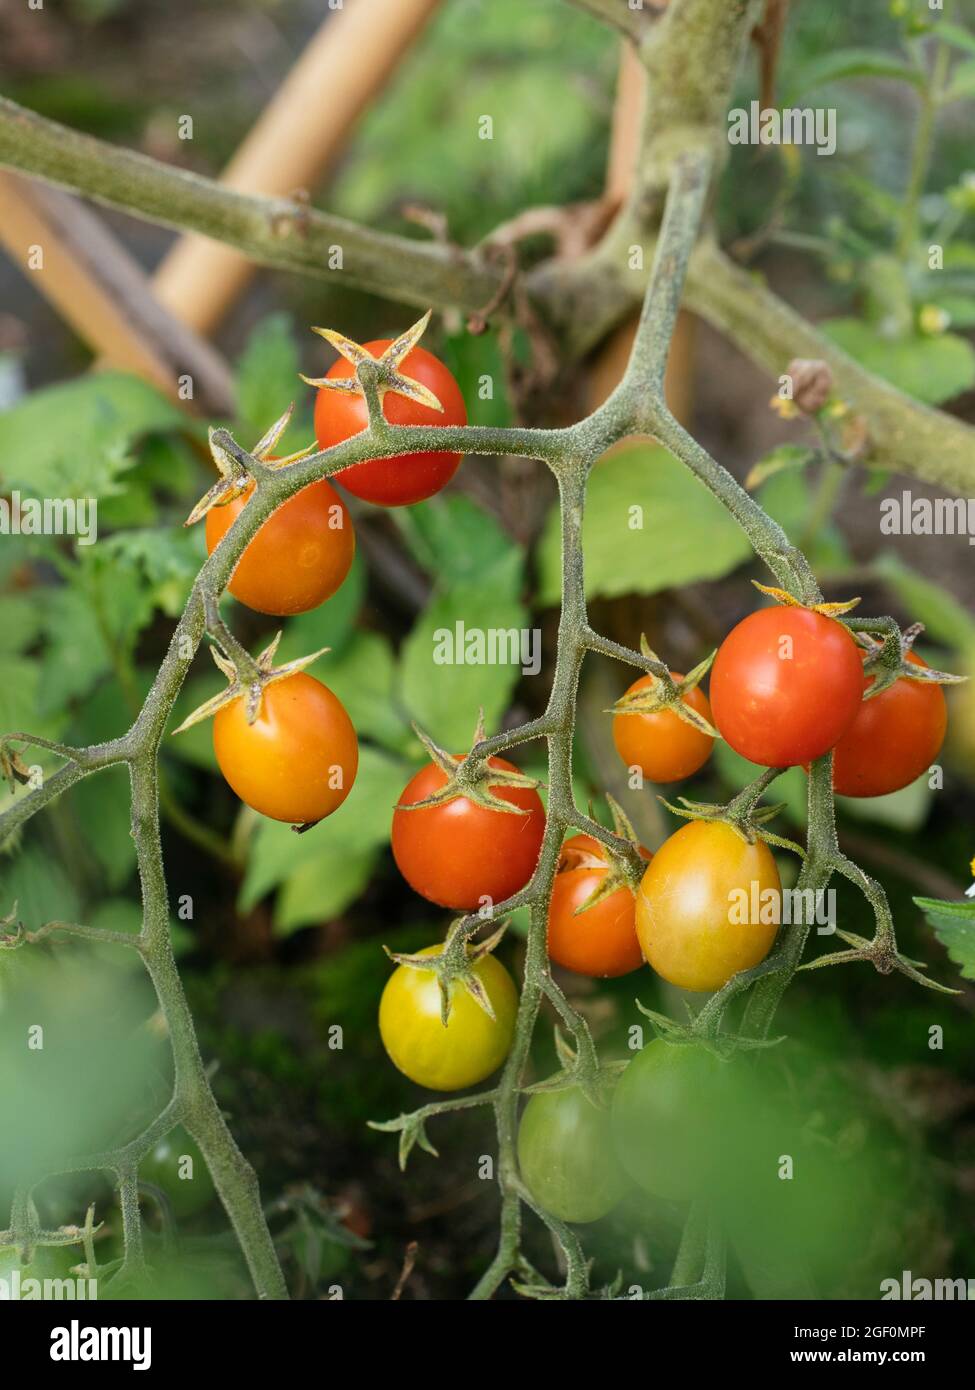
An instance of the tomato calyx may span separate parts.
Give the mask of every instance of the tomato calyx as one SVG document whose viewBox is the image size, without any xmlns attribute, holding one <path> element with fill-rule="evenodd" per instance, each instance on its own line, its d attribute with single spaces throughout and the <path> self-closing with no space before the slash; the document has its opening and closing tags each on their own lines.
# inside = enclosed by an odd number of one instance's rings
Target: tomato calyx
<svg viewBox="0 0 975 1390">
<path fill-rule="evenodd" d="M 801 608 L 828 618 L 837 618 L 851 611 L 862 601 L 860 597 L 842 601 L 832 601 L 804 602 L 782 588 L 766 585 L 752 579 L 753 586 L 765 595 L 774 599 L 777 604 L 788 607 Z"/>
<path fill-rule="evenodd" d="M 583 868 L 602 871 L 599 884 L 593 891 L 573 912 L 573 917 L 585 912 L 623 888 L 634 895 L 647 865 L 641 854 L 641 846 L 631 823 L 620 805 L 610 794 L 606 796 L 613 817 L 615 837 L 620 843 L 620 850 L 597 840 L 598 850 L 578 843 L 582 836 L 573 836 L 561 847 L 557 873 Z"/>
<path fill-rule="evenodd" d="M 724 1032 L 715 1034 L 691 1015 L 687 1023 L 682 1023 L 645 1006 L 637 999 L 636 1005 L 641 1014 L 647 1018 L 658 1040 L 672 1046 L 688 1046 L 705 1050 L 721 1061 L 728 1061 L 736 1052 L 772 1048 L 785 1041 L 785 1035 L 772 1038 L 759 1038 Z"/>
<path fill-rule="evenodd" d="M 889 927 L 879 928 L 872 940 L 835 927 L 835 934 L 848 943 L 849 949 L 825 954 L 803 964 L 798 969 L 805 970 L 819 969 L 827 966 L 864 961 L 871 963 L 878 973 L 887 976 L 895 970 L 921 985 L 937 992 L 954 995 L 963 992 L 941 984 L 922 973 L 928 966 L 924 963 L 903 955 L 897 947 L 893 932 Z"/>
<path fill-rule="evenodd" d="M 967 680 L 967 676 L 947 673 L 909 659 L 915 641 L 924 631 L 924 624 L 916 623 L 903 630 L 887 619 L 876 625 L 883 635 L 878 637 L 866 627 L 853 627 L 854 638 L 867 654 L 864 660 L 864 675 L 871 678 L 863 700 L 873 699 L 901 678 L 929 684 L 960 684 Z"/>
<path fill-rule="evenodd" d="M 686 695 L 697 687 L 710 668 L 717 654 L 717 649 L 679 681 L 675 681 L 669 669 L 650 647 L 645 634 L 641 634 L 641 653 L 646 663 L 646 674 L 654 681 L 651 686 L 624 694 L 613 706 L 604 712 L 614 715 L 654 714 L 669 709 L 679 718 L 699 731 L 716 740 L 722 738 L 717 729 L 685 700 Z"/>
<path fill-rule="evenodd" d="M 367 1120 L 367 1126 L 376 1131 L 388 1133 L 399 1133 L 398 1160 L 400 1171 L 405 1171 L 409 1157 L 414 1147 L 418 1147 L 433 1157 L 439 1158 L 439 1152 L 430 1140 L 426 1132 L 425 1122 L 430 1113 L 438 1111 L 435 1105 L 409 1113 L 404 1113 L 393 1119 L 380 1122 Z"/>
<path fill-rule="evenodd" d="M 236 457 L 223 448 L 217 438 L 218 431 L 211 426 L 209 433 L 209 447 L 220 476 L 218 480 L 195 505 L 184 523 L 185 528 L 193 525 L 215 507 L 226 505 L 242 496 L 255 480 Z M 314 445 L 289 455 L 272 459 L 274 450 L 290 423 L 295 403 L 291 403 L 286 411 L 268 430 L 251 452 L 251 458 L 260 464 L 269 464 L 276 470 L 299 461 L 313 452 Z"/>
<path fill-rule="evenodd" d="M 413 802 L 399 802 L 395 810 L 410 811 L 441 805 L 459 798 L 464 798 L 477 805 L 507 814 L 528 815 L 529 811 L 495 794 L 493 788 L 498 787 L 537 789 L 540 783 L 526 774 L 492 766 L 487 759 L 475 756 L 476 747 L 484 741 L 483 710 L 475 731 L 471 752 L 466 755 L 452 755 L 438 745 L 417 725 L 413 725 L 414 731 L 434 763 L 448 778 L 443 786 L 429 796 Z"/>
<path fill-rule="evenodd" d="M 785 809 L 788 803 L 783 802 L 762 806 L 758 804 L 767 787 L 785 769 L 769 768 L 758 778 L 747 786 L 727 804 L 696 802 L 684 797 L 677 798 L 682 805 L 675 805 L 660 796 L 659 801 L 672 813 L 687 820 L 725 823 L 746 843 L 752 845 L 758 840 L 770 845 L 789 850 L 804 858 L 805 850 L 798 844 L 769 830 L 766 825 Z"/>
<path fill-rule="evenodd" d="M 620 1061 L 600 1063 L 591 1039 L 587 1034 L 583 1040 L 584 1045 L 573 1048 L 557 1024 L 553 1030 L 554 1047 L 561 1069 L 544 1080 L 521 1088 L 523 1094 L 530 1095 L 576 1088 L 582 1091 L 590 1102 L 598 1109 L 606 1109 L 610 1092 L 619 1073 L 627 1063 Z"/>
<path fill-rule="evenodd" d="M 289 677 L 304 669 L 331 649 L 327 647 L 277 667 L 272 664 L 282 634 L 280 630 L 255 661 L 242 649 L 235 652 L 233 660 L 216 641 L 209 650 L 216 665 L 228 680 L 228 687 L 194 710 L 172 733 L 178 735 L 198 723 L 215 715 L 220 709 L 238 699 L 245 699 L 247 724 L 254 724 L 261 711 L 264 690 L 272 683 Z"/>
<path fill-rule="evenodd" d="M 313 378 L 300 374 L 305 384 L 321 389 L 364 396 L 373 415 L 372 402 L 380 404 L 386 393 L 391 392 L 401 395 L 416 403 L 443 413 L 443 404 L 429 388 L 400 370 L 400 363 L 418 344 L 430 321 L 432 310 L 428 310 L 424 316 L 391 343 L 377 359 L 366 348 L 334 330 L 313 326 L 312 331 L 322 337 L 356 369 L 352 376 Z"/>
<path fill-rule="evenodd" d="M 477 961 L 493 951 L 504 935 L 508 923 L 503 923 L 490 937 L 480 943 L 471 943 L 464 929 L 464 919 L 458 919 L 451 925 L 443 944 L 435 953 L 420 954 L 394 953 L 384 946 L 387 956 L 398 965 L 434 973 L 437 978 L 441 1001 L 441 1020 L 445 1028 L 450 1017 L 452 985 L 456 982 L 462 985 L 481 1009 L 494 1021 L 495 1013 L 488 994 L 473 968 Z"/>
</svg>

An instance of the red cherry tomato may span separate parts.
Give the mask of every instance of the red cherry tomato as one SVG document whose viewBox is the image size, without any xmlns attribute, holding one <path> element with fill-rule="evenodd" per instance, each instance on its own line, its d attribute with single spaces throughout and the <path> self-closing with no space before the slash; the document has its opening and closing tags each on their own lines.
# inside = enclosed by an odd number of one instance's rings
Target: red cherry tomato
<svg viewBox="0 0 975 1390">
<path fill-rule="evenodd" d="M 338 590 L 349 572 L 356 548 L 353 524 L 343 500 L 326 479 L 309 485 L 282 505 L 261 527 L 245 549 L 227 587 L 232 595 L 253 610 L 282 617 L 313 610 Z M 253 482 L 242 496 L 229 503 L 211 509 L 206 516 L 206 540 L 208 553 L 212 553 L 255 491 Z"/>
<path fill-rule="evenodd" d="M 894 792 L 912 783 L 933 764 L 941 748 L 947 725 L 946 701 L 940 684 L 917 681 L 903 675 L 874 698 L 862 701 L 854 721 L 834 749 L 833 786 L 837 794 L 855 797 L 874 797 Z M 912 652 L 907 659 L 921 668 L 927 664 Z M 865 690 L 874 681 L 871 676 L 863 681 Z"/>
<path fill-rule="evenodd" d="M 263 692 L 261 711 L 253 724 L 247 724 L 244 698 L 237 699 L 217 711 L 213 726 L 214 751 L 222 773 L 241 800 L 268 818 L 296 824 L 314 823 L 336 811 L 351 790 L 358 767 L 357 733 L 342 703 L 324 684 L 302 672 L 271 682 Z"/>
<path fill-rule="evenodd" d="M 462 455 L 443 452 L 423 452 L 386 459 L 365 461 L 340 471 L 333 476 L 355 496 L 378 505 L 395 506 L 415 503 L 438 493 L 454 475 Z M 383 397 L 383 409 L 386 420 L 395 425 L 467 425 L 467 415 L 463 395 L 450 370 L 431 353 L 417 346 L 404 357 L 399 370 L 431 390 L 443 407 L 442 413 L 390 390 Z M 364 396 L 320 388 L 316 399 L 314 421 L 319 447 L 327 449 L 361 432 L 369 422 Z M 333 364 L 326 375 L 333 380 L 353 376 L 355 368 L 343 357 Z M 378 359 L 393 340 L 380 338 L 364 345 L 365 350 Z"/>
<path fill-rule="evenodd" d="M 498 904 L 526 885 L 536 866 L 545 828 L 544 807 L 535 788 L 499 786 L 491 790 L 526 814 L 509 813 L 476 804 L 462 796 L 438 805 L 414 810 L 395 809 L 392 825 L 392 849 L 398 868 L 414 890 L 431 901 L 448 908 L 470 910 L 480 907 L 485 899 Z M 414 776 L 403 791 L 399 803 L 407 805 L 426 799 L 446 784 L 447 776 L 435 763 L 428 764 Z M 492 756 L 488 766 L 516 772 L 512 763 Z"/>
<path fill-rule="evenodd" d="M 582 912 L 576 912 L 600 886 L 610 869 L 602 845 L 593 836 L 581 834 L 572 837 L 563 844 L 549 908 L 548 925 L 548 953 L 553 962 L 578 973 L 601 978 L 615 978 L 638 968 L 645 962 L 636 931 L 634 894 L 625 885 Z M 648 860 L 653 856 L 642 847 L 640 853 Z"/>
<path fill-rule="evenodd" d="M 720 646 L 710 675 L 710 696 L 715 726 L 734 750 L 754 763 L 770 767 L 785 767 L 810 762 L 832 749 L 853 722 L 861 705 L 863 681 L 859 650 L 846 628 L 836 621 L 806 609 L 778 606 L 753 612 L 733 629 Z"/>
<path fill-rule="evenodd" d="M 683 720 L 671 708 L 649 714 L 616 714 L 613 723 L 613 736 L 617 751 L 628 767 L 638 767 L 646 778 L 655 783 L 671 782 L 690 776 L 700 768 L 710 755 L 715 740 Z M 682 701 L 710 722 L 711 710 L 707 697 L 697 685 L 683 697 Z M 627 689 L 626 694 L 652 689 L 657 683 L 656 677 L 648 674 L 639 678 Z M 678 682 L 683 678 L 680 673 L 672 672 L 673 679 Z"/>
</svg>

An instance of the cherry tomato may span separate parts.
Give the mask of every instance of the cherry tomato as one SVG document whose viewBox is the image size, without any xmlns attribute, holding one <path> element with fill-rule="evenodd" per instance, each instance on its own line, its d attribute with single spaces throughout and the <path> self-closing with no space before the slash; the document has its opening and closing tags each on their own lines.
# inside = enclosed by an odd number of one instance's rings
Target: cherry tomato
<svg viewBox="0 0 975 1390">
<path fill-rule="evenodd" d="M 313 610 L 338 590 L 349 572 L 355 552 L 354 528 L 343 500 L 326 479 L 313 483 L 283 504 L 262 526 L 244 550 L 228 585 L 231 595 L 256 611 L 282 617 Z M 253 482 L 244 494 L 230 503 L 211 509 L 206 516 L 206 540 L 208 553 L 212 553 L 255 491 Z"/>
<path fill-rule="evenodd" d="M 333 813 L 347 797 L 355 779 L 358 763 L 357 734 L 342 703 L 325 685 L 301 671 L 265 686 L 260 713 L 253 724 L 248 725 L 243 697 L 217 710 L 213 726 L 214 749 L 221 772 L 241 800 L 268 818 L 296 824 L 314 823 Z"/>
<path fill-rule="evenodd" d="M 617 751 L 628 767 L 637 767 L 651 782 L 662 783 L 674 781 L 690 776 L 701 767 L 710 755 L 715 740 L 682 719 L 671 708 L 650 714 L 616 714 L 613 721 L 613 736 Z M 697 685 L 683 697 L 683 702 L 711 722 L 710 701 Z M 631 684 L 626 694 L 652 689 L 658 680 L 648 673 Z M 683 678 L 680 673 L 672 672 L 673 679 L 678 682 Z"/>
<path fill-rule="evenodd" d="M 438 493 L 454 475 L 462 455 L 443 452 L 424 452 L 385 459 L 364 461 L 337 472 L 334 477 L 355 496 L 378 505 L 395 506 L 415 503 Z M 422 347 L 414 347 L 402 361 L 400 371 L 430 389 L 443 406 L 442 413 L 390 390 L 383 397 L 384 417 L 393 425 L 467 425 L 467 414 L 463 396 L 452 373 L 440 360 Z M 361 432 L 369 424 L 365 398 L 359 393 L 343 393 L 320 387 L 316 400 L 314 421 L 319 447 L 327 449 Z M 353 376 L 355 369 L 344 357 L 333 364 L 326 375 L 333 380 Z M 365 343 L 365 350 L 378 359 L 391 342 L 389 338 Z"/>
<path fill-rule="evenodd" d="M 611 1122 L 616 1151 L 624 1170 L 640 1187 L 658 1197 L 674 1201 L 687 1200 L 697 1194 L 713 1162 L 713 1142 L 717 1137 L 713 1102 L 723 1064 L 706 1050 L 693 1044 L 672 1044 L 656 1038 L 639 1051 L 622 1072 L 614 1093 Z"/>
<path fill-rule="evenodd" d="M 636 928 L 641 946 L 650 966 L 669 983 L 690 991 L 714 991 L 726 983 L 732 976 L 759 963 L 766 956 L 776 936 L 781 904 L 781 885 L 774 859 L 766 843 L 749 844 L 724 822 L 692 821 L 671 835 L 655 855 L 642 880 L 636 897 Z"/>
<path fill-rule="evenodd" d="M 197 1144 L 182 1127 L 178 1127 L 157 1143 L 140 1165 L 139 1177 L 160 1188 L 168 1199 L 177 1217 L 189 1217 L 201 1211 L 214 1200 L 215 1190 L 206 1162 Z"/>
<path fill-rule="evenodd" d="M 495 1015 L 493 1021 L 458 980 L 451 983 L 451 1006 L 446 1028 L 442 1022 L 440 987 L 435 972 L 400 964 L 387 982 L 380 1001 L 379 1026 L 384 1047 L 396 1067 L 414 1082 L 433 1090 L 452 1091 L 469 1087 L 485 1079 L 501 1065 L 510 1049 L 514 1034 L 518 1000 L 516 988 L 506 968 L 490 954 L 477 960 L 474 969 L 487 994 Z M 432 955 L 442 948 L 432 945 L 417 954 Z"/>
<path fill-rule="evenodd" d="M 604 978 L 618 977 L 640 967 L 645 962 L 636 933 L 634 895 L 625 885 L 577 915 L 577 911 L 600 886 L 609 871 L 609 865 L 600 842 L 587 834 L 572 836 L 563 846 L 549 906 L 548 927 L 548 950 L 550 958 L 557 964 L 581 974 Z M 641 855 L 650 860 L 650 852 L 641 849 Z"/>
<path fill-rule="evenodd" d="M 556 1091 L 536 1093 L 530 1098 L 521 1117 L 517 1141 L 518 1161 L 522 1179 L 533 1197 L 544 1210 L 565 1221 L 580 1223 L 596 1221 L 608 1213 L 621 1200 L 627 1181 L 613 1150 L 609 1109 L 598 1109 L 577 1086 Z"/>
<path fill-rule="evenodd" d="M 753 763 L 771 767 L 785 767 L 810 762 L 832 749 L 853 722 L 861 704 L 863 681 L 859 650 L 849 633 L 839 622 L 806 609 L 778 606 L 753 612 L 732 630 L 720 647 L 710 675 L 710 695 L 715 725 L 733 749 Z"/>
<path fill-rule="evenodd" d="M 947 711 L 944 693 L 939 684 L 918 681 L 902 676 L 873 699 L 863 700 L 852 725 L 842 737 L 834 750 L 833 789 L 840 795 L 859 797 L 879 796 L 896 791 L 912 783 L 934 763 L 943 742 L 947 725 Z M 912 652 L 907 659 L 920 668 L 927 664 Z M 872 684 L 873 676 L 864 680 L 864 690 Z"/>
<path fill-rule="evenodd" d="M 413 810 L 395 809 L 392 824 L 392 849 L 398 868 L 414 890 L 431 901 L 448 908 L 470 910 L 482 906 L 486 900 L 497 904 L 514 894 L 529 881 L 537 862 L 545 827 L 544 807 L 535 788 L 499 786 L 493 789 L 498 796 L 519 808 L 522 814 L 504 812 L 479 805 L 461 796 L 440 805 Z M 403 791 L 399 801 L 406 806 L 429 797 L 447 783 L 446 774 L 432 761 L 414 776 Z M 514 764 L 493 756 L 488 762 L 491 767 L 515 771 Z"/>
</svg>

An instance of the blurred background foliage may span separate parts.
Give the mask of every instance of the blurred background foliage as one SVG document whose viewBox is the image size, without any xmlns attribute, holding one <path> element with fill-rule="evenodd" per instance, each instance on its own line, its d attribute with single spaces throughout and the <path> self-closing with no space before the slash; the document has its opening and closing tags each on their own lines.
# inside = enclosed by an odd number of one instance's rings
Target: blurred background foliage
<svg viewBox="0 0 975 1390">
<path fill-rule="evenodd" d="M 397 877 L 387 846 L 392 805 L 423 756 L 412 722 L 460 752 L 483 706 L 489 730 L 541 711 L 549 688 L 561 566 L 554 492 L 535 464 L 468 459 L 447 494 L 400 513 L 354 507 L 360 553 L 344 588 L 321 609 L 285 623 L 281 658 L 329 645 L 314 672 L 340 695 L 361 734 L 361 764 L 353 793 L 329 823 L 302 837 L 241 807 L 217 774 L 207 725 L 164 745 L 164 833 L 177 947 L 219 1096 L 260 1175 L 295 1288 L 309 1296 L 389 1297 L 408 1239 L 422 1244 L 406 1297 L 460 1295 L 472 1284 L 494 1239 L 495 1190 L 474 1178 L 477 1155 L 494 1150 L 487 1118 L 477 1111 L 435 1122 L 440 1161 L 419 1154 L 400 1176 L 392 1143 L 364 1125 L 419 1103 L 382 1054 L 374 1019 L 388 964 L 379 946 L 410 949 L 440 937 L 446 924 Z M 733 147 L 716 212 L 722 240 L 865 365 L 923 399 L 975 420 L 975 182 L 970 136 L 975 100 L 975 37 L 959 26 L 949 36 L 952 99 L 942 110 L 916 226 L 906 241 L 904 213 L 927 5 L 895 1 L 891 6 L 795 5 L 778 74 L 783 101 L 836 105 L 840 144 L 831 160 L 789 149 Z M 123 373 L 89 373 L 86 352 L 6 260 L 2 264 L 5 413 L 0 417 L 0 482 L 4 495 L 97 497 L 98 545 L 5 535 L 0 549 L 0 724 L 80 745 L 119 733 L 142 700 L 204 553 L 202 530 L 180 524 L 211 478 L 205 425 Z M 797 1248 L 807 1248 L 824 1296 L 876 1297 L 879 1276 L 974 1271 L 975 1119 L 973 994 L 952 1001 L 854 967 L 798 978 L 780 1016 L 790 1040 L 778 1059 L 829 1162 L 805 1209 L 762 1228 L 734 1274 L 732 1292 L 774 1295 Z M 557 0 L 449 0 L 360 128 L 318 199 L 330 210 L 408 235 L 426 235 L 403 210 L 418 203 L 445 215 L 451 238 L 470 244 L 525 207 L 598 198 L 602 188 L 618 52 L 613 34 Z M 218 172 L 321 18 L 311 1 L 72 0 L 29 25 L 11 12 L 0 18 L 2 90 L 52 118 L 210 174 Z M 694 429 L 809 553 L 831 598 L 863 594 L 863 609 L 927 625 L 920 649 L 936 666 L 975 672 L 970 551 L 965 537 L 881 537 L 878 497 L 907 484 L 872 470 L 831 471 L 807 425 L 769 410 L 770 383 L 700 324 L 688 370 Z M 138 967 L 117 957 L 85 974 L 89 951 L 67 943 L 0 960 L 0 1132 L 21 1126 L 15 1153 L 5 1138 L 0 1203 L 19 1172 L 55 1135 L 66 1149 L 110 1143 L 167 1081 Z M 598 628 L 634 646 L 642 633 L 676 669 L 689 670 L 751 606 L 758 568 L 734 523 L 681 467 L 644 440 L 623 444 L 593 474 L 586 518 L 587 588 Z M 905 951 L 954 984 L 959 976 L 911 898 L 958 896 L 967 883 L 975 799 L 975 694 L 954 690 L 944 787 L 840 806 L 842 844 L 887 886 Z M 117 769 L 88 780 L 38 818 L 0 866 L 0 903 L 31 927 L 56 917 L 136 931 L 139 919 L 125 773 Z M 311 396 L 296 376 L 326 365 L 310 324 L 328 323 L 361 340 L 404 327 L 409 310 L 324 283 L 264 273 L 229 317 L 217 340 L 236 368 L 235 434 L 248 445 L 295 399 L 289 444 L 311 439 Z M 622 800 L 647 845 L 659 845 L 670 826 L 652 791 L 629 792 L 613 752 L 605 710 L 631 678 L 623 669 L 592 659 L 583 680 L 577 741 L 578 802 L 606 818 L 605 791 Z M 525 343 L 469 334 L 448 314 L 427 337 L 458 375 L 474 423 L 506 423 L 525 409 L 512 368 Z M 600 1272 L 649 1286 L 662 1281 L 679 1235 L 679 1210 L 633 1197 L 591 1234 Z M 624 1055 L 634 993 L 651 1007 L 682 1011 L 677 992 L 646 975 L 605 984 L 564 979 L 608 1055 Z M 431 666 L 434 630 L 538 627 L 543 667 Z M 246 1293 L 212 1203 L 180 1224 L 204 1270 L 190 1297 Z M 85 1043 L 63 1075 L 28 1077 L 14 1047 L 27 1014 Z M 49 1197 L 51 1220 L 80 1220 L 87 1200 L 98 1200 L 107 1259 L 117 1254 L 118 1218 L 106 1189 L 76 1181 Z M 682 793 L 714 801 L 748 781 L 750 767 L 724 747 Z M 529 408 L 542 423 L 577 418 L 585 409 L 584 372 Z M 90 1104 L 86 1079 L 128 1052 L 123 1109 Z M 147 266 L 159 260 L 170 234 L 112 215 L 109 222 Z M 201 652 L 182 691 L 173 724 L 222 684 Z M 804 775 L 782 777 L 783 834 L 803 831 Z M 226 600 L 235 631 L 255 651 L 275 625 Z M 849 930 L 865 930 L 863 902 L 840 885 L 840 909 Z M 491 143 L 471 135 L 483 112 L 504 113 Z M 946 271 L 918 270 L 930 242 L 944 244 Z M 534 1063 L 539 1077 L 555 1065 L 545 1026 Z M 175 115 L 194 112 L 195 140 L 174 139 Z M 743 105 L 757 95 L 750 65 L 738 95 Z M 518 964 L 518 920 L 501 954 Z M 625 528 L 632 506 L 643 508 L 643 530 Z M 944 1051 L 929 1048 L 931 1027 L 944 1028 Z M 167 1219 L 149 1215 L 162 1251 Z M 838 1239 L 812 1240 L 818 1221 Z"/>
</svg>

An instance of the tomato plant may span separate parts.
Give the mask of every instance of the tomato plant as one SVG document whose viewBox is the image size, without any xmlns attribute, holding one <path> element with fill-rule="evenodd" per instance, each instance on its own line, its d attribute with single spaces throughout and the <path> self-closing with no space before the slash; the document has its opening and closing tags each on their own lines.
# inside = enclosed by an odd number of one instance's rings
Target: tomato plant
<svg viewBox="0 0 975 1390">
<path fill-rule="evenodd" d="M 344 469 L 334 475 L 341 485 L 360 499 L 387 507 L 417 503 L 440 491 L 455 474 L 462 456 L 456 453 L 423 452 L 384 459 L 367 460 Z M 452 373 L 437 357 L 422 347 L 415 347 L 402 359 L 401 372 L 429 389 L 441 403 L 442 412 L 390 390 L 382 397 L 385 418 L 393 425 L 463 425 L 468 422 L 464 398 Z M 316 398 L 314 420 L 319 446 L 325 450 L 361 432 L 368 424 L 368 408 L 362 393 L 342 392 L 321 388 Z M 347 358 L 339 358 L 326 373 L 327 379 L 338 380 L 355 376 L 355 368 Z M 393 342 L 388 338 L 364 343 L 364 350 L 377 359 Z"/>
<path fill-rule="evenodd" d="M 488 953 L 473 963 L 473 970 L 485 990 L 495 1015 L 493 1020 L 458 980 L 450 982 L 450 1011 L 446 1025 L 442 1022 L 440 985 L 435 971 L 400 964 L 387 982 L 380 1001 L 379 1026 L 383 1044 L 394 1065 L 415 1083 L 433 1090 L 452 1091 L 475 1085 L 496 1070 L 507 1056 L 513 1038 L 518 999 L 516 988 L 506 968 Z M 436 944 L 416 954 L 433 956 L 442 949 Z"/>
<path fill-rule="evenodd" d="M 442 906 L 468 910 L 480 907 L 487 900 L 498 904 L 525 886 L 535 868 L 544 833 L 546 813 L 535 788 L 498 786 L 491 791 L 517 808 L 519 813 L 505 812 L 460 796 L 433 806 L 413 810 L 401 809 L 432 796 L 447 783 L 447 774 L 432 761 L 415 774 L 403 791 L 392 821 L 392 853 L 401 872 L 417 893 Z M 514 764 L 493 756 L 487 766 L 514 772 Z"/>
<path fill-rule="evenodd" d="M 579 1087 L 570 1086 L 559 1090 L 534 1093 L 521 1115 L 517 1143 L 518 1162 L 523 1181 L 540 1207 L 563 1220 L 582 1224 L 600 1219 L 616 1206 L 626 1189 L 626 1179 L 613 1149 L 609 1109 L 599 1109 Z"/>
<path fill-rule="evenodd" d="M 851 725 L 860 706 L 863 688 L 862 667 L 858 648 L 846 628 L 834 619 L 805 608 L 776 606 L 752 612 L 731 631 L 720 646 L 710 675 L 710 695 L 715 725 L 732 748 L 751 762 L 770 767 L 784 767 L 811 762 L 831 749 Z"/>
<path fill-rule="evenodd" d="M 153 1184 L 162 1190 L 177 1217 L 191 1217 L 204 1209 L 214 1200 L 215 1188 L 205 1160 L 197 1144 L 181 1125 L 160 1140 L 142 1162 L 139 1172 L 140 1179 Z"/>
<path fill-rule="evenodd" d="M 634 1182 L 657 1197 L 680 1202 L 696 1195 L 711 1166 L 710 1142 L 717 1127 L 713 1124 L 712 1103 L 722 1063 L 702 1047 L 692 1044 L 672 1044 L 657 1038 L 642 1048 L 624 1069 L 616 1087 L 612 1105 L 612 1133 L 622 1167 Z"/>
<path fill-rule="evenodd" d="M 716 821 L 691 821 L 673 834 L 656 853 L 641 882 L 636 899 L 636 927 L 641 946 L 650 966 L 670 983 L 691 991 L 711 991 L 719 988 L 735 974 L 756 965 L 766 956 L 776 936 L 781 889 L 779 875 L 769 847 L 760 840 L 751 845 L 727 823 Z"/>
<path fill-rule="evenodd" d="M 613 722 L 613 737 L 618 753 L 628 767 L 637 767 L 651 782 L 666 783 L 690 776 L 702 766 L 710 755 L 714 740 L 695 726 L 682 719 L 673 709 L 664 708 L 650 713 L 616 713 Z M 684 703 L 710 722 L 711 708 L 707 697 L 698 685 L 683 695 Z M 653 689 L 660 682 L 648 673 L 632 683 L 625 693 L 624 698 Z M 672 672 L 673 681 L 678 682 L 684 678 L 680 673 Z"/>
<path fill-rule="evenodd" d="M 247 723 L 245 698 L 237 698 L 220 708 L 213 719 L 213 743 L 218 764 L 229 785 L 246 804 L 269 818 L 295 824 L 314 823 L 333 813 L 348 796 L 358 768 L 358 745 L 355 729 L 342 703 L 325 685 L 301 671 L 266 684 L 255 722 Z"/>
<path fill-rule="evenodd" d="M 907 676 L 902 676 L 873 698 L 862 700 L 852 724 L 836 745 L 833 766 L 833 787 L 838 794 L 856 797 L 880 796 L 896 791 L 912 783 L 934 763 L 943 742 L 947 724 L 947 709 L 943 688 L 937 683 L 913 680 Z M 906 659 L 920 667 L 927 667 L 922 659 L 910 651 Z M 872 685 L 873 677 L 864 679 L 864 689 Z"/>
<path fill-rule="evenodd" d="M 246 547 L 227 586 L 235 598 L 256 611 L 281 617 L 313 610 L 337 591 L 349 572 L 355 552 L 354 527 L 344 502 L 328 481 L 323 479 L 308 486 L 284 503 L 262 526 Z M 252 482 L 241 496 L 223 505 L 213 507 L 206 513 L 206 545 L 211 554 L 255 492 Z"/>
<path fill-rule="evenodd" d="M 643 955 L 636 932 L 634 894 L 625 884 L 587 908 L 586 901 L 603 886 L 611 869 L 602 845 L 592 836 L 581 834 L 572 837 L 563 844 L 549 907 L 547 939 L 549 956 L 557 964 L 581 974 L 606 978 L 621 976 L 643 965 Z M 641 850 L 645 858 L 651 858 L 649 851 Z"/>
</svg>

